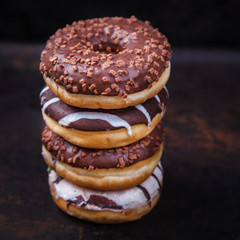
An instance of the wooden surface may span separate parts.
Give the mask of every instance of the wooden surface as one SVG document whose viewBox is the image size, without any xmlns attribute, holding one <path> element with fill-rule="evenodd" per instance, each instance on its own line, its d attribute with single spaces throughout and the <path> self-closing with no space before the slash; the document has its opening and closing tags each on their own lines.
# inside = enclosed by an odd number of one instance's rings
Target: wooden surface
<svg viewBox="0 0 240 240">
<path fill-rule="evenodd" d="M 89 240 L 100 239 L 108 240 L 151 239 L 227 239 L 240 240 L 240 126 L 240 82 L 239 71 L 240 53 L 224 51 L 174 50 L 174 55 L 172 59 L 172 74 L 168 84 L 171 99 L 164 120 L 167 134 L 164 152 L 162 160 L 165 171 L 164 188 L 162 197 L 158 204 L 152 212 L 137 222 L 118 225 L 99 225 L 85 222 L 69 216 L 61 212 L 52 201 L 48 188 L 46 166 L 41 156 L 41 132 L 44 126 L 40 111 L 38 95 L 44 83 L 38 69 L 40 53 L 43 46 L 39 45 L 20 45 L 0 44 L 0 107 L 1 111 L 0 150 L 0 239 L 85 239 Z"/>
</svg>

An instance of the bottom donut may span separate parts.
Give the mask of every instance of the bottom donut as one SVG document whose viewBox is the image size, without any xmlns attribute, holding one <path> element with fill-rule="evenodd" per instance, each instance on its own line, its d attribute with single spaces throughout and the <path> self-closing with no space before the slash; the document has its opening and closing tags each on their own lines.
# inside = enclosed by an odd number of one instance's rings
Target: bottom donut
<svg viewBox="0 0 240 240">
<path fill-rule="evenodd" d="M 163 175 L 163 171 L 160 160 L 152 175 L 139 185 L 128 189 L 116 191 L 99 191 L 90 189 L 73 184 L 61 177 L 53 169 L 49 173 L 49 185 L 53 199 L 59 208 L 68 214 L 78 218 L 97 223 L 122 223 L 136 220 L 147 214 L 156 204 L 160 197 L 162 191 Z"/>
</svg>

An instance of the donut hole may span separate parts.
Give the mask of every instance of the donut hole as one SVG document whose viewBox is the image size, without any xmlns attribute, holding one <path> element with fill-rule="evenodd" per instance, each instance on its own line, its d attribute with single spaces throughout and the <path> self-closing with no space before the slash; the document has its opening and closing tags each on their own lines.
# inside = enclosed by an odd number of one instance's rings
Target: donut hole
<svg viewBox="0 0 240 240">
<path fill-rule="evenodd" d="M 96 52 L 99 52 L 101 54 L 117 54 L 125 49 L 120 45 L 118 43 L 117 45 L 109 42 L 108 43 L 104 43 L 98 44 L 93 46 L 93 50 Z"/>
</svg>

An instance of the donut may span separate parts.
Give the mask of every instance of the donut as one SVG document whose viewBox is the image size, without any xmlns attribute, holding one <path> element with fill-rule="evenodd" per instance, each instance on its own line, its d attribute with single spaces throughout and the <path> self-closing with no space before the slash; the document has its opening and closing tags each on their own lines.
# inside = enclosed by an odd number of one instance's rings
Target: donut
<svg viewBox="0 0 240 240">
<path fill-rule="evenodd" d="M 141 140 L 126 146 L 118 148 L 106 149 L 92 149 L 79 147 L 68 142 L 64 139 L 53 132 L 46 126 L 42 134 L 42 151 L 44 159 L 47 165 L 54 170 L 61 176 L 69 181 L 81 186 L 99 190 L 116 190 L 128 188 L 135 186 L 149 177 L 153 171 L 162 155 L 164 134 L 163 127 L 160 122 L 155 129 L 147 136 Z"/>
<path fill-rule="evenodd" d="M 54 170 L 51 170 L 49 174 L 49 184 L 51 193 L 54 201 L 59 208 L 68 214 L 88 221 L 99 223 L 119 223 L 133 221 L 138 219 L 149 212 L 156 204 L 161 194 L 163 181 L 163 170 L 160 162 L 159 162 L 153 173 L 142 183 L 131 188 L 118 191 L 98 191 L 76 185 L 59 176 Z"/>
<path fill-rule="evenodd" d="M 41 55 L 40 69 L 46 83 L 56 96 L 69 105 L 85 108 L 119 109 L 137 105 L 153 97 L 165 86 L 170 74 L 170 62 L 171 48 L 166 37 L 150 25 L 148 21 L 143 22 L 133 17 L 129 18 L 115 17 L 104 17 L 75 22 L 57 31 L 48 41 Z"/>
<path fill-rule="evenodd" d="M 40 99 L 43 117 L 47 126 L 54 132 L 73 144 L 79 146 L 89 148 L 99 148 L 103 149 L 108 148 L 114 148 L 127 145 L 137 141 L 147 136 L 156 126 L 164 115 L 169 97 L 166 86 L 154 97 L 141 104 L 123 109 L 93 109 L 79 108 L 68 105 L 55 96 L 48 86 L 43 88 L 40 94 Z"/>
</svg>

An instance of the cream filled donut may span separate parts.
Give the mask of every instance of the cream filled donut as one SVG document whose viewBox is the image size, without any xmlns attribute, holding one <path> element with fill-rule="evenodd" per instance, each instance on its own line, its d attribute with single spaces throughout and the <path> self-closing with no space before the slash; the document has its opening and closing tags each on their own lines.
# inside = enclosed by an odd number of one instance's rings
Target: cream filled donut
<svg viewBox="0 0 240 240">
<path fill-rule="evenodd" d="M 107 149 L 92 149 L 75 146 L 53 132 L 46 126 L 42 134 L 43 152 L 43 156 L 47 165 L 56 171 L 60 175 L 71 182 L 83 186 L 100 190 L 112 190 L 129 188 L 135 186 L 149 177 L 153 171 L 162 155 L 164 134 L 163 128 L 160 122 L 155 129 L 146 137 L 134 143 L 123 147 Z"/>
<path fill-rule="evenodd" d="M 145 101 L 150 98 L 154 97 L 163 87 L 166 83 L 170 74 L 170 63 L 169 63 L 171 51 L 167 38 L 151 26 L 148 21 L 143 22 L 133 17 L 129 18 L 115 17 L 111 18 L 107 17 L 75 22 L 56 32 L 48 41 L 45 48 L 42 53 L 41 58 L 40 69 L 46 83 L 56 96 L 68 104 L 74 106 L 88 108 L 118 109 L 136 105 Z"/>
<path fill-rule="evenodd" d="M 137 220 L 150 211 L 156 204 L 161 194 L 163 181 L 163 172 L 160 160 L 153 173 L 143 182 L 131 188 L 118 191 L 98 191 L 76 185 L 59 176 L 54 170 L 51 170 L 49 174 L 49 185 L 53 199 L 59 208 L 70 215 L 86 220 L 98 223 L 119 223 Z"/>
<path fill-rule="evenodd" d="M 164 115 L 169 96 L 166 86 L 154 97 L 141 104 L 123 109 L 95 109 L 97 110 L 83 108 L 79 108 L 68 105 L 55 96 L 47 85 L 40 93 L 40 98 L 43 117 L 48 127 L 54 132 L 73 144 L 83 147 L 90 148 L 111 148 L 124 146 L 137 141 L 147 136 L 156 126 Z"/>
</svg>

